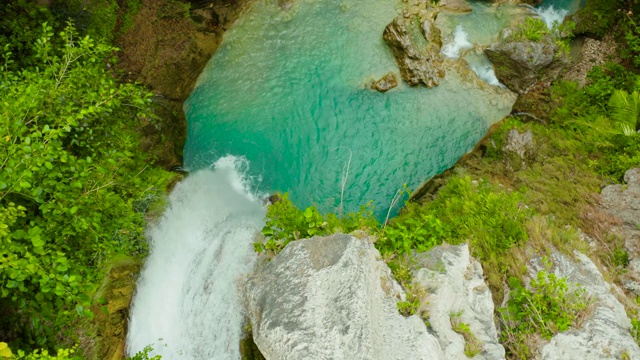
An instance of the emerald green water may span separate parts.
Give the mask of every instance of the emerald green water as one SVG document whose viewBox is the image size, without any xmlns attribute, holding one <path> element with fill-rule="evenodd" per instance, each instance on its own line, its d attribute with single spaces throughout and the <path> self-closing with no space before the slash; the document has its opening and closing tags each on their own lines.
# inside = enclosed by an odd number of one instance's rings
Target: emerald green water
<svg viewBox="0 0 640 360">
<path fill-rule="evenodd" d="M 344 192 L 344 210 L 353 210 L 372 200 L 378 215 L 385 214 L 394 195 L 405 183 L 412 188 L 452 165 L 476 144 L 491 124 L 509 114 L 514 98 L 501 88 L 483 83 L 461 62 L 453 59 L 445 79 L 438 88 L 410 88 L 402 83 L 385 94 L 368 89 L 367 84 L 391 71 L 398 74 L 397 66 L 382 38 L 383 29 L 399 12 L 396 0 L 297 0 L 289 11 L 282 10 L 275 0 L 261 0 L 225 35 L 223 44 L 205 69 L 185 107 L 188 123 L 188 135 L 185 150 L 185 167 L 191 171 L 211 166 L 216 160 L 226 155 L 246 157 L 250 164 L 248 172 L 259 192 L 286 191 L 298 206 L 318 205 L 323 211 L 338 211 L 340 204 L 342 181 L 349 167 Z M 474 41 L 495 36 L 506 20 L 489 16 L 474 4 L 474 13 L 465 17 L 466 26 L 490 29 L 470 37 Z"/>
</svg>

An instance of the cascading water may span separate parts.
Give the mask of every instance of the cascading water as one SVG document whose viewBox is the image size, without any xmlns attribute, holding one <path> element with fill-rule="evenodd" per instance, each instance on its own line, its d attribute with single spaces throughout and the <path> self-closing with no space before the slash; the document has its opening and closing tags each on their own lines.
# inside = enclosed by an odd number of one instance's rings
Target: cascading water
<svg viewBox="0 0 640 360">
<path fill-rule="evenodd" d="M 461 51 L 465 49 L 469 49 L 473 48 L 473 44 L 469 41 L 467 33 L 462 25 L 458 25 L 454 33 L 454 40 L 446 45 L 442 48 L 442 54 L 450 58 L 459 58 Z"/>
<path fill-rule="evenodd" d="M 439 88 L 410 88 L 403 84 L 383 95 L 366 87 L 368 82 L 398 69 L 381 37 L 383 29 L 397 14 L 397 0 L 298 0 L 286 11 L 274 0 L 260 0 L 225 36 L 225 41 L 199 79 L 196 89 L 185 106 L 189 128 L 184 163 L 192 173 L 174 189 L 163 217 L 150 229 L 151 249 L 140 278 L 133 303 L 126 347 L 130 356 L 151 344 L 164 359 L 194 359 L 239 360 L 239 344 L 243 314 L 237 290 L 238 278 L 252 270 L 254 258 L 251 240 L 264 223 L 265 209 L 252 194 L 246 176 L 265 176 L 259 183 L 267 190 L 291 191 L 291 197 L 300 207 L 315 203 L 323 210 L 331 210 L 342 201 L 340 185 L 344 184 L 345 206 L 350 211 L 372 199 L 380 212 L 385 214 L 390 200 L 404 182 L 412 186 L 451 165 L 475 144 L 490 125 L 510 112 L 514 97 L 496 86 L 488 86 L 463 69 L 449 69 Z M 472 70 L 490 85 L 499 85 L 485 55 L 469 50 L 472 45 L 489 45 L 514 16 L 528 10 L 516 6 L 473 1 L 471 15 L 439 15 L 438 24 L 454 58 L 462 55 Z M 244 155 L 253 164 L 249 170 L 245 160 L 224 154 Z"/>
<path fill-rule="evenodd" d="M 243 318 L 241 305 L 236 288 L 238 276 L 251 270 L 255 257 L 252 244 L 254 235 L 263 225 L 265 212 L 261 203 L 248 192 L 248 183 L 241 173 L 247 171 L 244 160 L 232 157 L 224 157 L 217 161 L 213 169 L 204 169 L 192 174 L 176 186 L 169 199 L 168 207 L 159 222 L 150 229 L 151 249 L 138 283 L 132 308 L 127 343 L 127 351 L 131 356 L 150 344 L 165 359 L 201 359 L 236 360 L 240 358 L 239 343 Z"/>
</svg>

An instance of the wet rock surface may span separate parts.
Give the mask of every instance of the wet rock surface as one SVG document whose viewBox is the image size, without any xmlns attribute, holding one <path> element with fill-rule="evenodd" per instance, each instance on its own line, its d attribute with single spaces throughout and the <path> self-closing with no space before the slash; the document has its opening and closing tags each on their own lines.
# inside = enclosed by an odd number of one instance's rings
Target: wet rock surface
<svg viewBox="0 0 640 360">
<path fill-rule="evenodd" d="M 393 88 L 397 87 L 398 83 L 395 74 L 391 73 L 389 73 L 382 78 L 376 81 L 372 84 L 372 89 L 376 90 L 380 92 L 386 92 L 392 89 Z"/>
<path fill-rule="evenodd" d="M 472 12 L 471 6 L 464 0 L 442 0 L 438 3 L 441 10 L 457 13 L 468 13 Z"/>
<path fill-rule="evenodd" d="M 317 237 L 292 242 L 279 254 L 246 280 L 243 289 L 255 342 L 266 359 L 378 359 L 383 360 L 444 359 L 438 341 L 427 329 L 422 320 L 415 315 L 405 318 L 398 313 L 396 302 L 404 297 L 403 290 L 391 276 L 390 271 L 368 238 L 360 239 L 349 235 L 337 234 L 326 237 Z"/>
<path fill-rule="evenodd" d="M 439 86 L 440 78 L 444 77 L 444 71 L 441 66 L 440 47 L 436 40 L 439 36 L 439 31 L 430 18 L 420 20 L 419 16 L 412 16 L 408 18 L 398 16 L 384 29 L 383 38 L 391 49 L 404 81 L 411 86 L 422 84 L 428 87 Z"/>
<path fill-rule="evenodd" d="M 526 39 L 520 40 L 514 40 L 510 34 L 517 30 L 509 28 L 503 32 L 502 40 L 490 46 L 485 52 L 494 65 L 496 76 L 500 81 L 511 90 L 520 94 L 524 94 L 538 81 L 551 81 L 556 78 L 568 63 L 568 58 L 558 53 L 559 49 L 550 35 L 546 35 L 541 41 L 534 41 Z"/>
</svg>

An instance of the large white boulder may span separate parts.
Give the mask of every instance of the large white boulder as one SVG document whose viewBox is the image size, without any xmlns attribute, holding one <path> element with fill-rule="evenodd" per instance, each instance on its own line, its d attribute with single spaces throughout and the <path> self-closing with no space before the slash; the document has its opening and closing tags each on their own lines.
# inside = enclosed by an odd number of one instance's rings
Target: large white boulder
<svg viewBox="0 0 640 360">
<path fill-rule="evenodd" d="M 428 332 L 425 323 L 417 316 L 403 317 L 398 313 L 396 304 L 404 295 L 402 289 L 391 276 L 389 269 L 369 240 L 341 234 L 292 242 L 278 255 L 248 278 L 244 284 L 244 293 L 255 342 L 267 360 L 323 360 L 352 360 L 359 359 L 374 360 L 451 359 L 443 356 L 440 346 L 436 338 Z"/>
</svg>

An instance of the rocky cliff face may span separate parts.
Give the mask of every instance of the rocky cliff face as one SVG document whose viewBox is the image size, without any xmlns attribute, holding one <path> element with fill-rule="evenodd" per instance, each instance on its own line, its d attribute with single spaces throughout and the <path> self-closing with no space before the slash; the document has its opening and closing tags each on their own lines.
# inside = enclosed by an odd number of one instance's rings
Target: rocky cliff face
<svg viewBox="0 0 640 360">
<path fill-rule="evenodd" d="M 613 232 L 622 238 L 624 242 L 624 247 L 629 255 L 629 265 L 626 272 L 622 276 L 623 284 L 626 290 L 640 297 L 640 167 L 626 171 L 624 178 L 626 185 L 617 184 L 608 186 L 602 190 L 601 197 L 601 204 L 604 210 L 611 216 L 617 220 L 617 224 L 612 228 Z"/>
<path fill-rule="evenodd" d="M 221 42 L 223 33 L 239 16 L 252 0 L 194 1 L 189 11 L 189 2 L 184 3 L 166 0 L 143 0 L 140 11 L 131 30 L 115 42 L 121 50 L 119 65 L 127 80 L 136 81 L 148 86 L 157 95 L 155 101 L 158 105 L 159 123 L 149 124 L 142 129 L 145 139 L 143 144 L 144 150 L 156 155 L 159 164 L 168 168 L 181 164 L 182 149 L 186 136 L 186 122 L 181 105 L 191 92 L 200 73 Z"/>
</svg>

